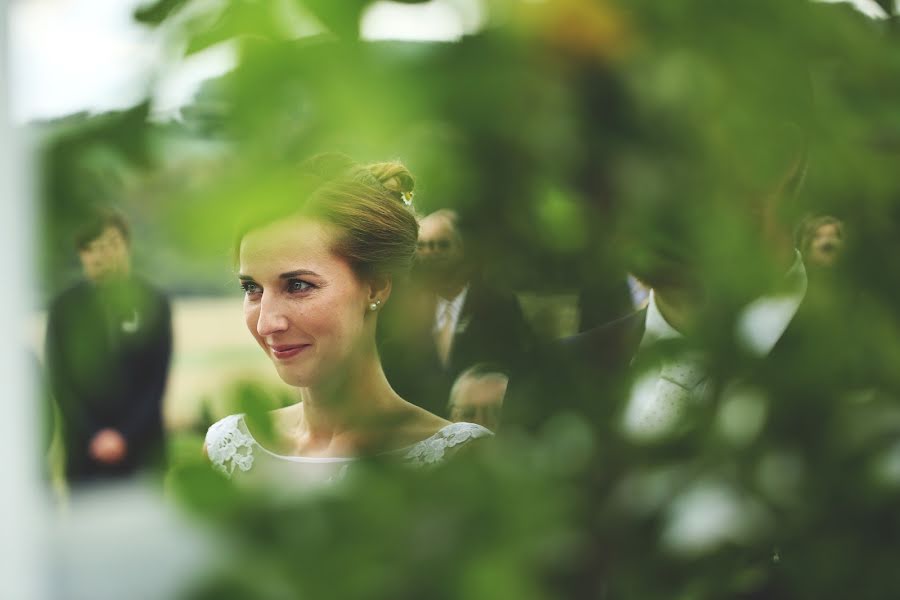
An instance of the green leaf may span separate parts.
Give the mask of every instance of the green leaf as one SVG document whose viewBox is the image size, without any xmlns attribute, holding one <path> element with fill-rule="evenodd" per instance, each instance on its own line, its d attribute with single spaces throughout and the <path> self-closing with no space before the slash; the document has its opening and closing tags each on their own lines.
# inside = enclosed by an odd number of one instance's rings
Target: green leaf
<svg viewBox="0 0 900 600">
<path fill-rule="evenodd" d="M 330 31 L 341 38 L 350 39 L 356 39 L 359 35 L 359 26 L 362 14 L 365 8 L 370 4 L 370 0 L 343 0 L 339 2 L 332 0 L 300 0 L 307 10 L 312 14 Z"/>
<path fill-rule="evenodd" d="M 146 4 L 139 7 L 135 10 L 134 16 L 135 20 L 141 23 L 149 25 L 159 25 L 182 7 L 187 4 L 190 0 L 158 0 L 150 4 Z"/>
</svg>

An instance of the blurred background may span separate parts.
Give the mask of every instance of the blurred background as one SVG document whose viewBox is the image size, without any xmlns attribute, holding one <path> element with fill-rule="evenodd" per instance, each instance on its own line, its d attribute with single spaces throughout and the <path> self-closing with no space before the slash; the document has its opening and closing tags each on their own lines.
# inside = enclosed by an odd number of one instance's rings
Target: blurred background
<svg viewBox="0 0 900 600">
<path fill-rule="evenodd" d="M 18 597 L 274 598 L 319 597 L 890 598 L 899 594 L 896 500 L 900 491 L 900 236 L 900 40 L 897 2 L 571 0 L 265 0 L 17 0 L 6 4 L 5 242 L 13 277 L 7 325 L 17 332 L 3 366 L 11 383 L 5 454 L 14 458 L 8 514 L 23 514 L 3 550 Z M 401 159 L 416 177 L 416 213 L 452 208 L 464 224 L 466 247 L 485 280 L 515 292 L 535 349 L 511 369 L 511 395 L 520 371 L 544 380 L 507 399 L 510 426 L 487 457 L 420 481 L 374 472 L 353 482 L 347 494 L 292 501 L 234 491 L 209 470 L 201 449 L 206 428 L 226 414 L 278 407 L 295 401 L 246 331 L 231 251 L 237 224 L 248 208 L 277 198 L 292 165 L 325 150 L 345 153 L 362 162 Z M 26 374 L 44 370 L 49 305 L 83 277 L 77 238 L 90 211 L 112 207 L 128 218 L 132 267 L 171 302 L 172 351 L 162 400 L 167 466 L 154 477 L 73 494 L 63 475 L 66 456 L 53 399 Z M 718 386 L 708 410 L 672 440 L 626 441 L 617 420 L 632 373 L 606 376 L 553 361 L 555 343 L 644 309 L 649 288 L 665 289 L 673 281 L 702 280 L 712 301 L 693 327 Z M 810 280 L 799 333 L 777 360 L 758 361 L 735 322 L 760 289 L 766 289 L 785 248 L 801 250 Z M 565 398 L 588 394 L 604 407 L 569 406 Z M 776 188 L 789 201 L 760 203 Z"/>
</svg>

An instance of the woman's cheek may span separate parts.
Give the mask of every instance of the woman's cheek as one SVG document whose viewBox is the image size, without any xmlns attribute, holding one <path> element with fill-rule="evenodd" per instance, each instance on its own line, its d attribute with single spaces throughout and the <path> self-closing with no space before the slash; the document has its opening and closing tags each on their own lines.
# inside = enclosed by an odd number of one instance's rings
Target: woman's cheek
<svg viewBox="0 0 900 600">
<path fill-rule="evenodd" d="M 258 309 L 248 305 L 246 299 L 244 302 L 244 319 L 247 329 L 256 337 L 257 335 Z"/>
</svg>

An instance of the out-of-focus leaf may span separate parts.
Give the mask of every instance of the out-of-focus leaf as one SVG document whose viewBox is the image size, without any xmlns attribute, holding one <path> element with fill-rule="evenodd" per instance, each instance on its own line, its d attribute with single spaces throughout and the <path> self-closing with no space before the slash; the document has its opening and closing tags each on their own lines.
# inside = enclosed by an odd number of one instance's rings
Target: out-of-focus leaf
<svg viewBox="0 0 900 600">
<path fill-rule="evenodd" d="M 251 0 L 230 0 L 222 12 L 210 27 L 201 27 L 190 36 L 186 51 L 187 55 L 198 52 L 222 42 L 247 37 L 273 41 L 293 37 L 283 21 L 279 2 L 258 2 Z M 200 23 L 199 17 L 195 22 Z"/>
<path fill-rule="evenodd" d="M 897 10 L 897 4 L 896 0 L 874 0 L 884 11 L 886 15 L 891 16 L 895 15 Z"/>
<path fill-rule="evenodd" d="M 156 0 L 158 1 L 138 7 L 135 11 L 134 15 L 136 21 L 150 25 L 158 25 L 164 21 L 181 8 L 190 2 L 190 0 Z"/>
<path fill-rule="evenodd" d="M 370 4 L 372 0 L 345 0 L 337 3 L 331 0 L 298 0 L 331 32 L 344 39 L 354 39 L 358 38 L 360 20 L 364 9 Z"/>
</svg>

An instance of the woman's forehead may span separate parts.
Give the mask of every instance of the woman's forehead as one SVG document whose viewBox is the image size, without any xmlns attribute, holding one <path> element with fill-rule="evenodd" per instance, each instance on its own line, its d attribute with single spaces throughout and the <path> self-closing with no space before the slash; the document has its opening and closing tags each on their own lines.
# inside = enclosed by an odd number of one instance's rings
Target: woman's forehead
<svg viewBox="0 0 900 600">
<path fill-rule="evenodd" d="M 316 270 L 311 267 L 316 264 L 321 268 L 340 261 L 332 252 L 335 233 L 332 228 L 318 222 L 302 218 L 289 218 L 251 230 L 241 240 L 239 256 L 240 268 L 242 274 L 263 276 L 271 271 L 279 273 L 299 269 Z"/>
</svg>

